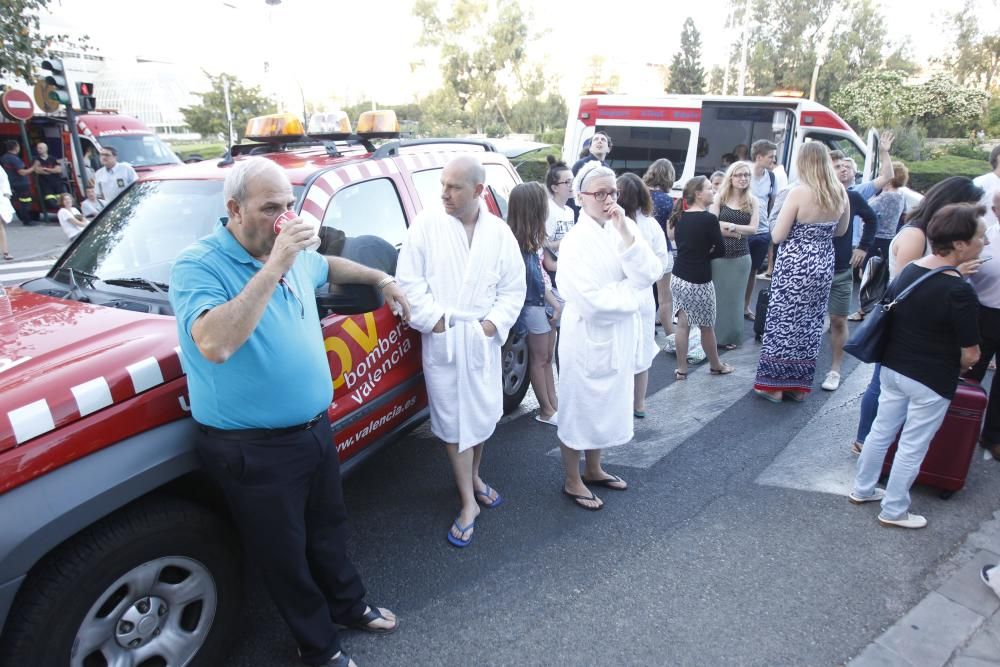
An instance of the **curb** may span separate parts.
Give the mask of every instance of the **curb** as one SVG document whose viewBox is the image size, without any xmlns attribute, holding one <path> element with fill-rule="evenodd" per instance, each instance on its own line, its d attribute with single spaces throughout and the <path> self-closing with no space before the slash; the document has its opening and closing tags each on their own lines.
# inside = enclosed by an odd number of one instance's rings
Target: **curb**
<svg viewBox="0 0 1000 667">
<path fill-rule="evenodd" d="M 1000 511 L 977 531 L 968 536 L 963 546 L 972 550 L 972 557 L 965 556 L 957 568 L 898 621 L 887 629 L 858 655 L 846 663 L 851 667 L 875 667 L 904 665 L 941 666 L 952 664 L 1000 665 L 1000 654 L 993 643 L 1000 641 L 1000 598 L 980 580 L 980 570 L 984 564 L 1000 563 Z"/>
</svg>

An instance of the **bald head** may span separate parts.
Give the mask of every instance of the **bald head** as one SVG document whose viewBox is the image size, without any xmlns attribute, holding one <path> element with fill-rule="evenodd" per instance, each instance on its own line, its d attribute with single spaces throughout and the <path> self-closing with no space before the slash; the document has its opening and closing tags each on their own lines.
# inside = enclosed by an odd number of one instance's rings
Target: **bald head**
<svg viewBox="0 0 1000 667">
<path fill-rule="evenodd" d="M 448 162 L 442 171 L 441 179 L 442 191 L 441 199 L 446 212 L 466 224 L 473 224 L 478 218 L 480 198 L 484 190 L 485 178 L 485 170 L 479 159 L 471 155 L 461 155 Z"/>
</svg>

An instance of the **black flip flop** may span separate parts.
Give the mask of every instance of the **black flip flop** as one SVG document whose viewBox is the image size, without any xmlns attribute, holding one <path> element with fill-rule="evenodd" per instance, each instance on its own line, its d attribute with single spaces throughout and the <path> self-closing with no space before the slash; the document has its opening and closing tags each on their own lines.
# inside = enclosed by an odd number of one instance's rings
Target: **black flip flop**
<svg viewBox="0 0 1000 667">
<path fill-rule="evenodd" d="M 576 505 L 586 510 L 593 511 L 597 511 L 603 509 L 603 501 L 601 505 L 595 507 L 582 504 L 580 501 L 596 501 L 600 500 L 592 491 L 589 496 L 578 495 L 571 493 L 564 488 L 563 493 L 573 500 Z"/>
<path fill-rule="evenodd" d="M 605 478 L 598 480 L 593 480 L 585 478 L 582 478 L 584 483 L 587 484 L 602 486 L 606 488 L 618 491 L 622 491 L 627 490 L 628 486 L 626 482 L 621 478 L 612 474 L 610 477 Z M 626 485 L 624 486 L 614 486 L 615 483 Z"/>
<path fill-rule="evenodd" d="M 399 620 L 397 616 L 395 624 L 388 628 L 374 627 L 370 625 L 372 622 L 380 619 L 388 621 L 386 617 L 382 615 L 377 607 L 368 605 L 369 610 L 356 621 L 345 627 L 375 634 L 389 634 L 395 632 L 399 626 Z"/>
</svg>

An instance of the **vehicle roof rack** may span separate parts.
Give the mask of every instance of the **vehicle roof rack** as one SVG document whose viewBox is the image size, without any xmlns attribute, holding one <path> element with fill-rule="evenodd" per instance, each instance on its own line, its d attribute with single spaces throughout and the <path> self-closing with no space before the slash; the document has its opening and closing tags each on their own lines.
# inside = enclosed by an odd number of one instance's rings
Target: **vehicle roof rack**
<svg viewBox="0 0 1000 667">
<path fill-rule="evenodd" d="M 490 141 L 475 139 L 439 138 L 424 138 L 422 139 L 412 139 L 391 141 L 383 144 L 375 150 L 372 156 L 375 159 L 390 157 L 399 155 L 399 149 L 416 146 L 423 146 L 441 144 L 457 144 L 481 147 L 486 152 L 497 152 L 495 146 Z"/>
<path fill-rule="evenodd" d="M 343 156 L 342 148 L 360 147 L 370 153 L 376 151 L 375 147 L 365 135 L 346 134 L 314 135 L 304 135 L 299 139 L 235 144 L 229 149 L 218 164 L 219 167 L 228 166 L 233 163 L 233 158 L 240 155 L 256 155 L 288 151 L 301 148 L 316 147 L 323 147 L 329 157 L 339 157 Z"/>
</svg>

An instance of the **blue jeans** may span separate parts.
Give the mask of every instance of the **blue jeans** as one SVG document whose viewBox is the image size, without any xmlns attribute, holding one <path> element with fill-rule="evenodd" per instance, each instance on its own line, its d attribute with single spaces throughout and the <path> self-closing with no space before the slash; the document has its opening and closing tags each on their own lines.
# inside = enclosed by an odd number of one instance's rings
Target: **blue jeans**
<svg viewBox="0 0 1000 667">
<path fill-rule="evenodd" d="M 881 388 L 880 385 L 880 378 L 881 364 L 875 364 L 872 378 L 861 400 L 860 416 L 857 434 L 855 439 L 859 443 L 864 444 L 878 413 L 878 407 Z"/>
<path fill-rule="evenodd" d="M 890 521 L 906 517 L 910 504 L 909 490 L 918 473 L 931 441 L 944 420 L 950 401 L 917 381 L 886 368 L 882 372 L 882 389 L 879 401 L 879 411 L 859 459 L 853 493 L 860 498 L 871 497 L 881 472 L 886 453 L 902 427 L 897 451 L 891 469 L 885 495 L 881 503 L 881 517 Z"/>
</svg>

